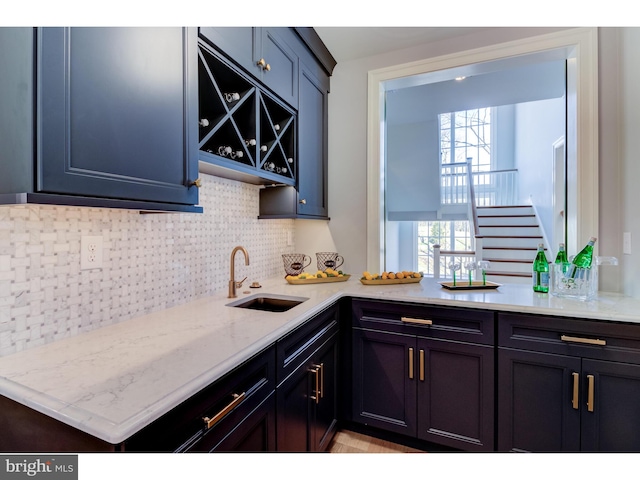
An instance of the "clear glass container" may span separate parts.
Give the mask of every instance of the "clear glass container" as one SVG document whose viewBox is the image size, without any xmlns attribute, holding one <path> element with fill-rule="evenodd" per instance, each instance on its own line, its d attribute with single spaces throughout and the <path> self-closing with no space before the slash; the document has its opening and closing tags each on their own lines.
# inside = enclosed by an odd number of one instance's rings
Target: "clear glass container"
<svg viewBox="0 0 640 480">
<path fill-rule="evenodd" d="M 589 268 L 577 268 L 574 276 L 570 277 L 566 274 L 567 266 L 560 264 L 550 264 L 550 293 L 556 296 L 573 298 L 581 300 L 591 300 L 597 296 L 598 288 L 598 267 L 601 265 L 618 265 L 618 261 L 616 257 L 601 257 L 597 256 L 592 264 Z"/>
</svg>

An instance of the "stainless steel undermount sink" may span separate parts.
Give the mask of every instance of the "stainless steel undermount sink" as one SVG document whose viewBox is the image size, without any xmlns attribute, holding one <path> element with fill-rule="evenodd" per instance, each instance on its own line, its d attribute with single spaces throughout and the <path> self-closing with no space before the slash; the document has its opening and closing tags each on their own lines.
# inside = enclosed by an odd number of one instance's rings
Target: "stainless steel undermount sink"
<svg viewBox="0 0 640 480">
<path fill-rule="evenodd" d="M 226 306 L 241 308 L 274 312 L 285 312 L 309 299 L 305 297 L 286 296 L 282 295 L 269 294 L 263 295 L 258 294 L 237 300 L 228 304 Z"/>
</svg>

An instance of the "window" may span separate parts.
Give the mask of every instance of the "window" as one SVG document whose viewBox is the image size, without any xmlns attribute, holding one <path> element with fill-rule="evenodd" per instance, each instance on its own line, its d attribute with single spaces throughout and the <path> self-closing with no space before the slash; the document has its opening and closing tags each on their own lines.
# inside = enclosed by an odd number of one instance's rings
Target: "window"
<svg viewBox="0 0 640 480">
<path fill-rule="evenodd" d="M 440 132 L 441 164 L 466 163 L 469 157 L 472 161 L 472 171 L 478 172 L 491 170 L 491 108 L 481 108 L 470 110 L 439 114 Z"/>
<path fill-rule="evenodd" d="M 468 221 L 422 221 L 416 223 L 418 255 L 418 266 L 417 271 L 420 271 L 427 275 L 433 275 L 435 271 L 433 246 L 437 244 L 444 250 L 450 250 L 463 251 L 472 249 L 472 240 L 470 232 L 470 225 Z M 451 272 L 447 267 L 452 262 L 464 264 L 469 261 L 467 257 L 454 256 L 456 257 L 449 257 L 451 261 L 446 263 L 441 261 L 439 268 L 441 277 L 446 277 L 451 276 Z"/>
<path fill-rule="evenodd" d="M 491 108 L 476 109 L 439 114 L 439 131 L 441 178 L 441 202 L 443 206 L 468 203 L 467 161 L 471 159 L 471 170 L 475 173 L 491 171 Z M 430 275 L 435 271 L 433 246 L 437 244 L 444 250 L 452 250 L 461 251 L 474 249 L 474 240 L 470 232 L 469 221 L 451 220 L 449 221 L 416 221 L 418 270 Z M 463 263 L 466 259 L 457 257 L 447 257 L 451 261 L 440 263 L 440 276 L 444 277 L 452 275 L 447 267 L 450 262 Z M 487 176 L 474 174 L 474 185 L 484 181 Z M 481 199 L 479 204 L 486 204 Z"/>
</svg>

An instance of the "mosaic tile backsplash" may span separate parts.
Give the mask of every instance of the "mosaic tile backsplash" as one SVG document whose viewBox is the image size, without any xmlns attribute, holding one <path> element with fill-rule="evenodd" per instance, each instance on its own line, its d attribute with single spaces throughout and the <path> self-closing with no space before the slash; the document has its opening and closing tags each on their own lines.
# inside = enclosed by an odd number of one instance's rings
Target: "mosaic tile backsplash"
<svg viewBox="0 0 640 480">
<path fill-rule="evenodd" d="M 236 256 L 236 277 L 250 282 L 282 274 L 281 254 L 293 252 L 295 247 L 287 244 L 294 231 L 294 220 L 258 220 L 260 187 L 207 175 L 201 175 L 200 204 L 205 209 L 203 214 L 141 214 L 135 211 L 73 207 L 30 206 L 0 206 L 0 356 L 6 355 L 148 313 L 191 301 L 213 293 L 225 292 L 228 287 L 231 252 L 236 245 L 247 247 L 251 265 L 245 266 L 242 254 Z M 103 236 L 103 269 L 80 270 L 80 241 L 86 234 Z"/>
</svg>

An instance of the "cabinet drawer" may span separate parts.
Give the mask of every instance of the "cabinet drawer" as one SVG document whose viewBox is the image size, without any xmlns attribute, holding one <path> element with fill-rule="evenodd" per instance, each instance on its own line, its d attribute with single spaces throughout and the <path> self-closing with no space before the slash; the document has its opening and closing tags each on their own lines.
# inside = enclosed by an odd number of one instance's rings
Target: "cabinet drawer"
<svg viewBox="0 0 640 480">
<path fill-rule="evenodd" d="M 640 364 L 640 325 L 624 324 L 603 321 L 520 314 L 498 313 L 498 342 L 500 347 L 507 347 L 590 358 Z"/>
<path fill-rule="evenodd" d="M 493 311 L 454 308 L 436 306 L 353 299 L 353 326 L 362 328 L 417 335 L 421 337 L 452 340 L 492 345 L 494 341 L 494 315 Z"/>
<path fill-rule="evenodd" d="M 125 450 L 130 451 L 149 451 L 160 452 L 183 451 L 210 435 L 222 438 L 232 429 L 250 412 L 275 390 L 275 347 L 271 347 L 246 362 L 169 412 L 126 441 Z"/>
<path fill-rule="evenodd" d="M 282 339 L 278 341 L 276 346 L 277 352 L 277 383 L 278 385 L 292 373 L 312 355 L 316 349 L 320 347 L 324 342 L 339 331 L 338 316 L 338 311 L 337 307 L 333 306 L 315 316 Z"/>
</svg>

